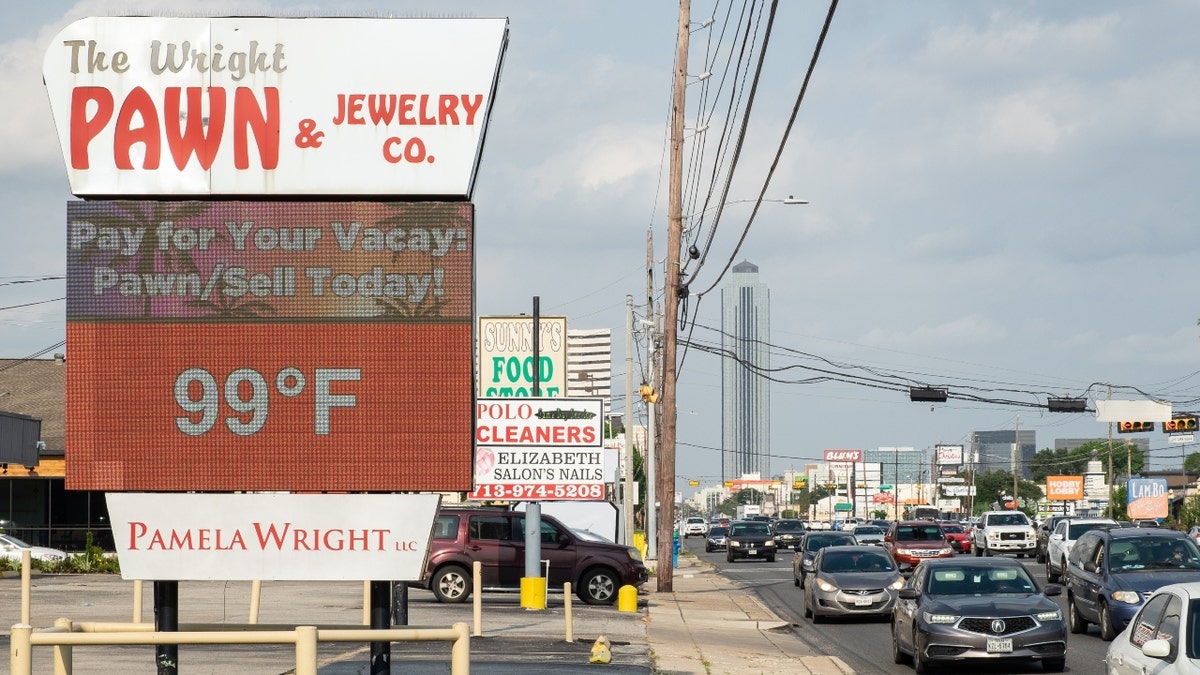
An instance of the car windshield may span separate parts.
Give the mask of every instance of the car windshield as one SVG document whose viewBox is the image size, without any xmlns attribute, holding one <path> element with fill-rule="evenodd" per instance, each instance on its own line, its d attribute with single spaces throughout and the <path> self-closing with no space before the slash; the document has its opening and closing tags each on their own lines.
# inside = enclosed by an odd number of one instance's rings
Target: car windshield
<svg viewBox="0 0 1200 675">
<path fill-rule="evenodd" d="M 857 543 L 856 539 L 852 535 L 836 536 L 826 536 L 814 537 L 810 535 L 805 541 L 804 547 L 806 551 L 816 551 L 828 546 L 843 545 L 853 545 Z"/>
<path fill-rule="evenodd" d="M 1023 567 L 1017 565 L 1007 566 L 982 566 L 964 565 L 960 566 L 939 566 L 929 570 L 927 582 L 927 595 L 988 595 L 1014 593 L 1026 594 L 1035 592 L 1035 587 L 1031 579 Z"/>
<path fill-rule="evenodd" d="M 775 532 L 800 532 L 804 530 L 804 527 L 802 523 L 798 521 L 778 521 L 775 526 Z"/>
<path fill-rule="evenodd" d="M 898 541 L 939 541 L 943 540 L 942 532 L 939 526 L 935 525 L 903 525 L 897 526 L 895 539 Z"/>
<path fill-rule="evenodd" d="M 770 526 L 766 523 L 753 522 L 733 526 L 729 536 L 770 536 Z"/>
<path fill-rule="evenodd" d="M 721 536 L 725 536 L 728 532 L 728 528 L 718 526 L 710 528 L 709 533 L 710 538 Z"/>
<path fill-rule="evenodd" d="M 850 572 L 883 572 L 892 571 L 896 569 L 889 556 L 881 552 L 864 552 L 860 550 L 850 550 L 842 551 L 835 547 L 822 552 L 820 570 L 833 573 Z"/>
<path fill-rule="evenodd" d="M 585 529 L 573 529 L 572 532 L 581 539 L 588 541 L 607 543 L 615 543 L 610 539 L 601 534 Z"/>
<path fill-rule="evenodd" d="M 866 525 L 855 528 L 854 532 L 855 536 L 870 535 L 882 535 L 883 533 L 880 527 L 874 526 L 864 526 Z"/>
<path fill-rule="evenodd" d="M 963 533 L 963 528 L 958 525 L 941 525 L 943 532 L 948 533 Z"/>
<path fill-rule="evenodd" d="M 1111 525 L 1107 523 L 1073 523 L 1068 526 L 1068 539 L 1073 540 L 1077 539 L 1086 532 Z"/>
<path fill-rule="evenodd" d="M 1200 548 L 1186 537 L 1170 538 L 1158 537 L 1116 539 L 1109 543 L 1109 569 L 1114 572 L 1148 570 L 1175 569 L 1200 569 Z"/>
<path fill-rule="evenodd" d="M 995 514 L 988 517 L 987 524 L 991 526 L 1020 526 L 1029 524 L 1025 515 L 1021 513 L 1013 513 L 1011 514 Z"/>
</svg>

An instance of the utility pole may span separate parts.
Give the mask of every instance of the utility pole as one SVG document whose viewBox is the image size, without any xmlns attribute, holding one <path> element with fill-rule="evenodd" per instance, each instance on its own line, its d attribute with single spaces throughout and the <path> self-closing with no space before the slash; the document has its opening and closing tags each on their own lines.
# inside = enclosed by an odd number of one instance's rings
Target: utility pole
<svg viewBox="0 0 1200 675">
<path fill-rule="evenodd" d="M 1113 502 L 1113 483 L 1114 479 L 1113 466 L 1113 440 L 1112 435 L 1113 431 L 1112 422 L 1108 422 L 1108 462 L 1107 471 L 1108 497 L 1107 516 L 1111 519 L 1114 513 Z M 1112 390 L 1111 385 L 1108 388 L 1108 400 L 1111 400 Z"/>
<path fill-rule="evenodd" d="M 1019 424 L 1019 414 L 1016 419 L 1014 441 L 1012 455 L 1013 491 L 1014 510 L 1019 509 L 1019 498 L 1018 494 L 1019 478 L 1018 470 L 1019 466 L 1020 449 L 1019 432 L 1020 422 Z"/>
<path fill-rule="evenodd" d="M 634 472 L 633 451 L 633 417 L 632 413 L 633 399 L 633 312 L 632 295 L 626 295 L 626 392 L 623 457 L 625 470 L 623 479 L 622 502 L 625 534 L 624 544 L 632 546 L 635 531 L 633 499 Z"/>
<path fill-rule="evenodd" d="M 656 439 L 655 398 L 647 399 L 647 431 L 646 454 L 644 463 L 648 490 L 646 505 L 647 520 L 646 524 L 647 540 L 647 559 L 658 560 L 658 498 L 657 491 L 658 463 L 655 451 Z M 653 229 L 648 227 L 647 238 L 647 296 L 646 313 L 650 323 L 648 342 L 649 382 L 654 391 L 659 391 L 659 385 L 657 381 L 657 321 L 654 309 L 653 242 Z"/>
<path fill-rule="evenodd" d="M 682 287 L 680 283 L 680 253 L 682 234 L 682 186 L 684 109 L 690 22 L 690 0 L 680 0 L 674 80 L 673 86 L 668 199 L 668 231 L 665 269 L 662 416 L 662 449 L 658 485 L 662 508 L 658 525 L 658 539 L 660 550 L 673 550 L 665 547 L 673 547 L 674 489 L 676 458 L 677 404 L 676 400 L 678 308 Z M 660 563 L 657 567 L 657 591 L 673 593 L 673 565 Z"/>
</svg>

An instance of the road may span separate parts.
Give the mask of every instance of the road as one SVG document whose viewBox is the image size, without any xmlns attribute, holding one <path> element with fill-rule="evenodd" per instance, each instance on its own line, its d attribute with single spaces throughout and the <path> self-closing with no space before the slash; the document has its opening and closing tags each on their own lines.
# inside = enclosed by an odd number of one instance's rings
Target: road
<svg viewBox="0 0 1200 675">
<path fill-rule="evenodd" d="M 912 666 L 893 664 L 891 652 L 890 622 L 885 620 L 833 619 L 818 625 L 804 618 L 804 592 L 793 584 L 792 553 L 780 554 L 774 563 L 758 560 L 741 560 L 732 564 L 728 563 L 723 552 L 705 553 L 702 540 L 685 540 L 683 547 L 720 570 L 722 574 L 754 590 L 758 597 L 778 615 L 792 624 L 798 635 L 820 653 L 838 656 L 859 673 L 912 675 Z M 1100 639 L 1097 627 L 1091 626 L 1087 635 L 1068 635 L 1067 672 L 1087 675 L 1104 673 L 1103 660 L 1109 644 Z M 998 665 L 992 666 L 972 667 L 970 671 L 984 675 L 1007 673 L 1018 674 L 1043 672 L 1040 665 Z M 1046 584 L 1045 568 L 1031 559 L 1022 559 L 1029 571 L 1040 584 Z M 1066 617 L 1065 594 L 1056 598 Z"/>
</svg>

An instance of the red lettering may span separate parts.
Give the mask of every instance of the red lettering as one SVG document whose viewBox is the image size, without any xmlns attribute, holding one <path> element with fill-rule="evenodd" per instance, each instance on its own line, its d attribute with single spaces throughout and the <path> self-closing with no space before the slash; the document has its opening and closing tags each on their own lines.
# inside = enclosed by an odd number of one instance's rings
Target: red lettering
<svg viewBox="0 0 1200 675">
<path fill-rule="evenodd" d="M 417 123 L 412 115 L 415 104 L 415 100 L 416 96 L 412 94 L 402 94 L 399 98 L 399 108 L 400 112 L 398 122 L 403 125 L 411 125 Z"/>
<path fill-rule="evenodd" d="M 275 524 L 270 524 L 264 531 L 261 523 L 255 522 L 254 527 L 258 543 L 260 549 L 266 549 L 269 544 L 273 544 L 276 550 L 282 550 L 284 541 L 290 529 L 290 523 L 284 523 L 282 530 L 277 530 Z"/>
<path fill-rule="evenodd" d="M 430 96 L 427 94 L 422 94 L 420 97 L 420 124 L 425 125 L 432 125 L 438 123 L 435 117 L 428 114 Z"/>
<path fill-rule="evenodd" d="M 191 156 L 195 156 L 203 169 L 207 171 L 215 158 L 223 132 L 226 110 L 226 94 L 224 88 L 219 87 L 209 88 L 209 115 L 206 128 L 201 97 L 203 90 L 198 87 L 187 87 L 186 92 L 186 109 L 181 106 L 181 88 L 171 87 L 165 91 L 164 108 L 166 112 L 163 120 L 183 120 L 185 126 L 181 134 L 179 124 L 173 122 L 164 124 L 168 147 L 177 168 L 183 171 Z"/>
<path fill-rule="evenodd" d="M 463 94 L 461 99 L 466 116 L 465 124 L 469 125 L 473 125 L 475 116 L 483 101 L 483 96 L 479 94 L 472 96 Z"/>
<path fill-rule="evenodd" d="M 247 129 L 253 131 L 256 140 L 262 169 L 273 170 L 277 168 L 279 159 L 280 127 L 280 115 L 279 92 L 276 87 L 266 87 L 263 92 L 265 99 L 265 112 L 257 106 L 258 102 L 252 89 L 240 87 L 235 91 L 234 104 L 234 167 L 241 170 L 249 168 L 247 141 Z"/>
<path fill-rule="evenodd" d="M 372 95 L 369 99 L 369 114 L 372 122 L 377 125 L 389 125 L 396 114 L 396 96 L 386 96 Z"/>
<path fill-rule="evenodd" d="M 137 539 L 140 537 L 145 535 L 147 531 L 147 527 L 144 523 L 138 522 L 130 522 L 129 541 L 129 546 L 130 550 L 137 550 Z"/>
<path fill-rule="evenodd" d="M 320 539 L 326 550 L 339 551 L 343 549 L 344 540 L 341 537 L 343 531 L 339 529 L 326 530 Z M 314 534 L 318 531 L 314 530 Z"/>
<path fill-rule="evenodd" d="M 130 156 L 131 147 L 139 142 L 145 145 L 145 154 L 142 165 L 143 169 L 154 170 L 159 167 L 161 147 L 158 113 L 148 93 L 143 87 L 135 87 L 126 97 L 117 116 L 114 132 L 114 161 L 118 169 L 129 170 L 134 169 Z M 141 117 L 142 125 L 137 127 L 132 126 L 135 114 Z"/>
<path fill-rule="evenodd" d="M 438 105 L 439 105 L 438 124 L 459 124 L 459 119 L 456 110 L 458 104 L 458 100 L 457 96 L 447 94 L 439 95 Z"/>
<path fill-rule="evenodd" d="M 89 168 L 88 146 L 93 138 L 108 124 L 114 109 L 114 101 L 108 89 L 102 87 L 86 86 L 72 89 L 72 98 L 70 122 L 70 139 L 71 165 L 73 169 L 84 170 Z M 87 117 L 88 103 L 96 104 L 96 112 L 91 118 Z"/>
<path fill-rule="evenodd" d="M 365 121 L 362 115 L 363 102 L 365 97 L 363 94 L 350 94 L 347 100 L 347 123 L 353 125 L 364 125 Z"/>
</svg>

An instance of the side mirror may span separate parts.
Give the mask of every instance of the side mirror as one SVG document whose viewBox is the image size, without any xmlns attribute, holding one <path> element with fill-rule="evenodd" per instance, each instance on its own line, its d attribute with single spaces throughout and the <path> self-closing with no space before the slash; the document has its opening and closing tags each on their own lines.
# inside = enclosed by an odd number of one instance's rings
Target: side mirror
<svg viewBox="0 0 1200 675">
<path fill-rule="evenodd" d="M 920 597 L 920 593 L 915 589 L 906 587 L 899 590 L 898 597 L 905 600 L 918 600 Z"/>
<path fill-rule="evenodd" d="M 1057 596 L 1061 595 L 1062 591 L 1061 585 L 1057 584 L 1047 584 L 1043 589 L 1043 595 L 1050 597 Z"/>
<path fill-rule="evenodd" d="M 1084 562 L 1083 569 L 1088 572 L 1095 573 L 1099 570 L 1098 569 L 1095 563 L 1091 561 Z"/>
<path fill-rule="evenodd" d="M 1153 639 L 1146 642 L 1142 647 L 1142 653 L 1147 656 L 1158 659 L 1167 659 L 1170 655 L 1170 641 L 1163 639 Z"/>
<path fill-rule="evenodd" d="M 1050 539 L 1056 541 L 1063 541 L 1064 539 L 1063 535 L 1061 534 L 1056 534 L 1058 533 L 1051 535 Z"/>
<path fill-rule="evenodd" d="M 560 532 L 557 537 L 557 543 L 561 546 L 565 546 L 571 543 L 571 537 L 564 532 Z"/>
<path fill-rule="evenodd" d="M 802 560 L 802 566 L 803 570 L 811 572 L 815 570 L 814 563 L 812 559 L 806 559 L 808 558 Z"/>
</svg>

